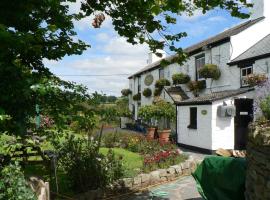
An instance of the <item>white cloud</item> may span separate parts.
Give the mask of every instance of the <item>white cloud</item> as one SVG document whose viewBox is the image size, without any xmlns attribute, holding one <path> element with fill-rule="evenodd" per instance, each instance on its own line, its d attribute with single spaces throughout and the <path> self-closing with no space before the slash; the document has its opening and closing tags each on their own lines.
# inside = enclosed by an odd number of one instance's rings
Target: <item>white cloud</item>
<svg viewBox="0 0 270 200">
<path fill-rule="evenodd" d="M 207 21 L 214 22 L 223 22 L 228 20 L 224 17 L 222 16 L 214 16 L 209 18 L 208 17 Z"/>
</svg>

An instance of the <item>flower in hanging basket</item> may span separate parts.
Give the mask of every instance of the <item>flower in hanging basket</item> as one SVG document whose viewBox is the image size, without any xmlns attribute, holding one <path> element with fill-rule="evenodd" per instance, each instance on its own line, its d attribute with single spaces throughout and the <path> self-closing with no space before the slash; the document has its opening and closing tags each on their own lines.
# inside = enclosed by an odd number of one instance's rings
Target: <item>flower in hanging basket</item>
<svg viewBox="0 0 270 200">
<path fill-rule="evenodd" d="M 151 97 L 152 93 L 152 90 L 149 88 L 145 88 L 143 92 L 143 95 L 146 97 Z"/>
<path fill-rule="evenodd" d="M 141 99 L 141 93 L 138 93 L 134 95 L 133 98 L 134 101 L 140 101 Z"/>
<path fill-rule="evenodd" d="M 154 91 L 154 95 L 155 97 L 160 96 L 162 89 L 158 88 L 157 87 Z"/>
<path fill-rule="evenodd" d="M 128 96 L 133 93 L 132 92 L 130 89 L 123 89 L 121 92 L 123 96 Z"/>
<path fill-rule="evenodd" d="M 190 90 L 190 91 L 197 92 L 198 92 L 206 88 L 206 81 L 204 80 L 200 80 L 202 81 L 190 81 L 187 85 Z"/>
<path fill-rule="evenodd" d="M 205 66 L 199 69 L 199 73 L 200 77 L 207 78 L 205 79 L 210 78 L 214 80 L 218 80 L 220 78 L 221 74 L 221 73 L 217 65 L 211 64 L 205 64 L 207 65 L 203 65 Z"/>
<path fill-rule="evenodd" d="M 172 77 L 173 83 L 174 85 L 179 84 L 185 84 L 189 82 L 190 80 L 190 76 L 186 74 L 180 73 L 176 74 L 175 73 Z"/>
<path fill-rule="evenodd" d="M 246 80 L 245 80 L 248 85 L 251 86 L 261 85 L 265 83 L 268 79 L 266 75 L 264 74 L 251 74 L 247 76 Z"/>
<path fill-rule="evenodd" d="M 162 79 L 160 79 L 156 81 L 155 86 L 157 88 L 161 89 L 161 90 L 166 86 L 170 86 L 171 84 L 169 80 L 164 78 Z"/>
</svg>

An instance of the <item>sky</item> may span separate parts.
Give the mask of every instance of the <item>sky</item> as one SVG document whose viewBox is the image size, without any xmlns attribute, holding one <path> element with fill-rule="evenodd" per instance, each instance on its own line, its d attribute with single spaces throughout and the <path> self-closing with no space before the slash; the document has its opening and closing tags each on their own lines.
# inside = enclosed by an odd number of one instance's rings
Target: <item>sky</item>
<svg viewBox="0 0 270 200">
<path fill-rule="evenodd" d="M 87 86 L 90 93 L 97 91 L 98 92 L 110 95 L 121 96 L 121 90 L 128 87 L 128 81 L 127 77 L 147 65 L 146 61 L 147 61 L 149 51 L 147 45 L 132 45 L 126 42 L 125 38 L 120 37 L 114 30 L 110 19 L 107 18 L 100 28 L 96 29 L 91 26 L 92 18 L 90 17 L 74 22 L 77 37 L 92 46 L 81 55 L 67 56 L 59 61 L 54 61 L 44 60 L 45 66 L 49 67 L 52 72 L 63 79 L 85 85 Z M 177 24 L 172 27 L 170 31 L 175 32 L 187 32 L 188 36 L 182 39 L 178 45 L 184 48 L 194 44 L 202 40 L 219 33 L 242 22 L 241 20 L 230 16 L 228 12 L 221 10 L 214 10 L 203 15 L 200 11 L 197 11 L 194 16 L 190 17 L 186 16 L 179 16 Z M 70 12 L 77 12 L 80 8 L 80 3 L 78 2 L 70 5 Z M 75 75 L 92 75 L 90 76 L 73 76 Z"/>
</svg>

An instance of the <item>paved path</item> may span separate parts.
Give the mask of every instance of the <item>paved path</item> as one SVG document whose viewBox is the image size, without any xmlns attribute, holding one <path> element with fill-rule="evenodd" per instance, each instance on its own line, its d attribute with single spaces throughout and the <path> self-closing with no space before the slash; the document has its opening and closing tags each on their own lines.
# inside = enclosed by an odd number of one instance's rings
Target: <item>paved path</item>
<svg viewBox="0 0 270 200">
<path fill-rule="evenodd" d="M 203 200 L 198 193 L 196 188 L 196 184 L 194 180 L 191 176 L 186 176 L 188 177 L 183 177 L 173 182 L 165 184 L 155 187 L 151 188 L 146 192 L 142 193 L 138 193 L 122 199 L 123 200 Z"/>
</svg>

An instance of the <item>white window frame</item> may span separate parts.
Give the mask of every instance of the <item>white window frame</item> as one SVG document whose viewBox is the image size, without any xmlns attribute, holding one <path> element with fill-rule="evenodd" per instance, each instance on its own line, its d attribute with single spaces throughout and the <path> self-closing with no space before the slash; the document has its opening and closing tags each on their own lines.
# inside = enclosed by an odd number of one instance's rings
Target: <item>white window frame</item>
<svg viewBox="0 0 270 200">
<path fill-rule="evenodd" d="M 204 53 L 195 57 L 195 65 L 197 76 L 197 80 L 206 80 L 204 78 L 199 76 L 199 69 L 197 65 L 197 60 L 199 60 L 204 59 L 204 66 L 206 62 L 205 62 L 205 58 L 206 58 Z"/>
<path fill-rule="evenodd" d="M 165 78 L 165 72 L 164 68 L 160 68 L 159 71 L 159 79 Z M 161 75 L 161 70 L 162 72 L 163 78 Z"/>
<path fill-rule="evenodd" d="M 245 82 L 247 81 L 245 79 L 249 76 L 247 75 L 253 74 L 253 66 L 248 66 L 246 67 L 240 68 L 240 72 L 241 82 L 241 87 L 245 87 L 249 86 L 249 84 Z M 248 69 L 251 69 L 251 73 L 248 74 L 247 71 L 248 73 Z M 246 71 L 246 75 L 243 75 L 243 72 Z"/>
</svg>

